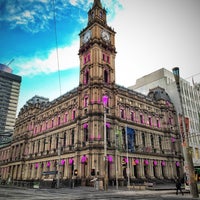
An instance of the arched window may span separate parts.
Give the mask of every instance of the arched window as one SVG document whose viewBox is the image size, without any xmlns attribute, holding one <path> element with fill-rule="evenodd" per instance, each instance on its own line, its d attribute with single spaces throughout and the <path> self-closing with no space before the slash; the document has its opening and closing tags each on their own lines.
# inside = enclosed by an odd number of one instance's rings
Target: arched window
<svg viewBox="0 0 200 200">
<path fill-rule="evenodd" d="M 48 121 L 46 121 L 45 126 L 45 130 L 49 129 L 48 128 Z"/>
<path fill-rule="evenodd" d="M 66 146 L 66 142 L 67 134 L 66 132 L 64 133 L 63 146 L 65 147 Z"/>
<path fill-rule="evenodd" d="M 145 135 L 146 134 L 142 133 L 142 141 L 143 147 L 147 146 L 145 144 Z"/>
<path fill-rule="evenodd" d="M 94 12 L 92 12 L 92 18 L 94 18 Z"/>
<path fill-rule="evenodd" d="M 72 130 L 71 137 L 71 144 L 74 145 L 74 130 Z"/>
<path fill-rule="evenodd" d="M 35 150 L 35 142 L 33 142 L 32 151 L 33 154 Z"/>
<path fill-rule="evenodd" d="M 104 70 L 104 82 L 107 83 L 108 83 L 108 71 L 106 70 Z"/>
<path fill-rule="evenodd" d="M 58 149 L 59 141 L 59 136 L 57 136 L 56 139 L 56 149 Z"/>
<path fill-rule="evenodd" d="M 65 113 L 65 122 L 68 122 L 68 113 Z"/>
<path fill-rule="evenodd" d="M 100 18 L 102 18 L 103 14 L 101 10 L 99 13 Z"/>
<path fill-rule="evenodd" d="M 124 127 L 122 130 L 122 136 L 124 149 L 128 148 L 126 146 L 126 132 Z"/>
<path fill-rule="evenodd" d="M 76 116 L 76 112 L 75 108 L 72 112 L 72 120 L 75 120 Z"/>
<path fill-rule="evenodd" d="M 151 136 L 151 144 L 153 150 L 154 148 L 154 139 L 152 134 Z"/>
<path fill-rule="evenodd" d="M 88 69 L 85 73 L 84 82 L 86 84 L 88 84 L 89 80 L 89 72 Z"/>
<path fill-rule="evenodd" d="M 144 118 L 143 114 L 140 114 L 140 123 L 143 124 L 144 122 Z"/>
<path fill-rule="evenodd" d="M 152 126 L 152 119 L 149 115 L 148 120 L 149 118 L 149 126 Z"/>
<path fill-rule="evenodd" d="M 84 141 L 87 142 L 88 140 L 88 127 L 85 127 L 84 130 Z"/>
<path fill-rule="evenodd" d="M 49 142 L 49 150 L 51 150 L 52 141 L 52 137 L 50 137 Z"/>
<path fill-rule="evenodd" d="M 40 139 L 38 142 L 38 148 L 37 153 L 41 152 L 40 151 Z"/>
<path fill-rule="evenodd" d="M 51 128 L 55 127 L 54 126 L 54 118 L 52 119 Z"/>
<path fill-rule="evenodd" d="M 43 153 L 45 151 L 46 139 L 45 137 L 43 140 Z"/>
<path fill-rule="evenodd" d="M 162 139 L 160 135 L 159 137 L 159 143 L 160 149 L 162 152 Z"/>
<path fill-rule="evenodd" d="M 106 125 L 106 135 L 107 145 L 110 146 L 111 146 L 110 135 L 110 125 L 108 122 Z"/>
<path fill-rule="evenodd" d="M 156 119 L 156 127 L 159 128 L 160 128 L 160 120 L 158 119 Z"/>
<path fill-rule="evenodd" d="M 89 102 L 88 96 L 85 96 L 84 99 L 84 107 L 88 107 L 88 102 L 89 104 L 88 100 Z"/>
<path fill-rule="evenodd" d="M 120 109 L 120 116 L 123 120 L 125 117 L 125 111 L 122 107 L 122 109 Z"/>
<path fill-rule="evenodd" d="M 134 112 L 131 111 L 130 114 L 131 121 L 134 121 Z"/>
</svg>

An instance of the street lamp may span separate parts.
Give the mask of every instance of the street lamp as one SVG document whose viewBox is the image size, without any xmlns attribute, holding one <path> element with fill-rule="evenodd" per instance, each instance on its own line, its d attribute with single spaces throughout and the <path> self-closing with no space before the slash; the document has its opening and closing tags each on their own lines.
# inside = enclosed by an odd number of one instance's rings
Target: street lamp
<svg viewBox="0 0 200 200">
<path fill-rule="evenodd" d="M 60 172 L 61 158 L 61 140 L 65 138 L 61 138 L 59 135 L 58 137 L 58 155 L 57 170 L 57 188 L 60 188 Z"/>
<path fill-rule="evenodd" d="M 104 179 L 104 187 L 105 191 L 108 190 L 108 171 L 107 173 L 108 169 L 107 171 L 108 166 L 107 153 L 107 142 L 106 138 L 107 140 L 106 135 L 106 109 L 108 102 L 108 96 L 104 95 L 102 99 L 104 108 L 104 164 L 105 168 L 104 172 L 105 170 Z"/>
<path fill-rule="evenodd" d="M 180 132 L 180 134 L 182 138 L 182 142 L 186 144 L 183 145 L 183 150 L 185 161 L 184 160 L 186 173 L 187 175 L 188 173 L 190 186 L 190 191 L 193 197 L 194 198 L 199 197 L 197 185 L 195 178 L 194 168 L 193 163 L 191 152 L 189 145 L 189 140 L 187 132 L 186 134 L 185 117 L 184 112 L 182 98 L 181 93 L 180 80 L 179 69 L 180 68 L 176 67 L 172 69 L 176 84 L 180 101 L 181 110 L 182 114 L 182 121 L 183 131 L 182 135 Z M 181 132 L 181 127 L 179 131 Z M 179 126 L 180 128 L 180 125 Z"/>
</svg>

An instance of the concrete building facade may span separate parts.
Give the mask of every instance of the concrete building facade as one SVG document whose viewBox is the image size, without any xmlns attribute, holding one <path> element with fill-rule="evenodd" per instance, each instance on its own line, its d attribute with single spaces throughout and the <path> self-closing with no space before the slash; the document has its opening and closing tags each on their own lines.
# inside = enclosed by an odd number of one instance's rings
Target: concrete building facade
<svg viewBox="0 0 200 200">
<path fill-rule="evenodd" d="M 2 146 L 10 142 L 12 134 L 14 130 L 14 126 L 15 122 L 17 108 L 21 81 L 21 77 L 14 74 L 12 74 L 12 69 L 5 65 L 1 64 L 0 65 L 0 146 Z"/>
<path fill-rule="evenodd" d="M 96 177 L 103 181 L 107 175 L 109 184 L 119 182 L 120 185 L 129 179 L 131 183 L 142 181 L 168 181 L 178 176 L 183 177 L 183 159 L 178 128 L 176 111 L 167 94 L 161 89 L 152 92 L 151 95 L 145 95 L 120 86 L 115 83 L 115 58 L 116 54 L 115 41 L 115 33 L 113 29 L 107 25 L 106 16 L 106 11 L 102 6 L 100 0 L 94 0 L 92 8 L 88 12 L 88 25 L 79 33 L 80 39 L 79 57 L 80 59 L 80 83 L 78 87 L 50 102 L 36 96 L 25 105 L 20 111 L 15 126 L 14 136 L 11 146 L 1 149 L 0 154 L 0 171 L 2 179 L 7 180 L 29 181 L 34 180 L 50 180 L 55 179 L 60 180 L 63 186 L 75 178 L 77 182 L 83 185 L 89 185 L 91 180 Z M 156 97 L 158 91 L 161 95 Z"/>
<path fill-rule="evenodd" d="M 199 84 L 195 83 L 197 84 L 192 85 L 187 81 L 180 77 L 180 81 L 183 106 L 185 117 L 189 118 L 189 144 L 193 149 L 193 157 L 194 165 L 196 166 L 200 166 L 200 89 Z M 164 88 L 165 90 L 169 95 L 171 100 L 175 106 L 176 109 L 178 113 L 182 113 L 181 111 L 179 95 L 178 94 L 174 77 L 173 73 L 163 68 L 158 70 L 136 80 L 136 84 L 128 88 L 135 90 L 134 91 L 140 92 L 144 94 L 148 94 L 150 90 L 159 86 L 160 87 Z"/>
</svg>

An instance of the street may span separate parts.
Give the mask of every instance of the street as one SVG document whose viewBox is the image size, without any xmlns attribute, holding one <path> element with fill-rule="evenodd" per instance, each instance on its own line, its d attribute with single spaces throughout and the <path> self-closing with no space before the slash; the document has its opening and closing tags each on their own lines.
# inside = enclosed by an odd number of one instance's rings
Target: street
<svg viewBox="0 0 200 200">
<path fill-rule="evenodd" d="M 184 196 L 175 194 L 175 190 L 162 190 L 158 191 L 150 190 L 141 190 L 135 191 L 131 190 L 127 190 L 127 188 L 123 189 L 120 188 L 119 190 L 114 189 L 110 189 L 107 191 L 101 191 L 94 189 L 96 188 L 88 187 L 77 187 L 73 189 L 69 188 L 51 189 L 28 189 L 18 188 L 4 187 L 0 187 L 0 200 L 77 200 L 92 199 L 90 200 L 99 199 L 103 200 L 106 199 L 125 199 L 123 200 L 129 199 L 136 200 L 174 200 L 178 199 L 185 200 L 189 200 L 193 199 L 190 194 L 186 193 L 185 192 Z"/>
</svg>

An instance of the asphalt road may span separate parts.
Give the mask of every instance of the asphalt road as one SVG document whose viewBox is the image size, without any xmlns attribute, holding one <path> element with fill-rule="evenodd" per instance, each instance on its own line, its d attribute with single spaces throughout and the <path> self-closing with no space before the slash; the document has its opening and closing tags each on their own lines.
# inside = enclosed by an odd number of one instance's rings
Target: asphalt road
<svg viewBox="0 0 200 200">
<path fill-rule="evenodd" d="M 185 200 L 191 200 L 193 199 L 190 194 L 185 194 L 184 196 L 180 195 L 176 195 L 174 190 L 155 191 L 145 190 L 141 191 L 125 190 L 119 189 L 121 190 L 116 190 L 110 189 L 107 191 L 100 191 L 90 187 L 80 187 L 72 189 L 68 188 L 52 189 L 30 189 L 16 188 L 12 188 L 0 187 L 0 200 L 86 200 L 84 199 L 91 200 L 109 200 L 118 200 L 122 200 L 120 199 L 127 200 L 174 200 L 178 199 Z"/>
</svg>

